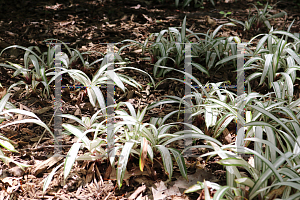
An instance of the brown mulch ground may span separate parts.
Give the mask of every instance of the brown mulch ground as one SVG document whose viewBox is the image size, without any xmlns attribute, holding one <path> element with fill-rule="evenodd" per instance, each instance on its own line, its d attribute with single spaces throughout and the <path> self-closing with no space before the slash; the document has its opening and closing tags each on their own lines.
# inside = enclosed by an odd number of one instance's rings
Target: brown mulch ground
<svg viewBox="0 0 300 200">
<path fill-rule="evenodd" d="M 247 19 L 249 8 L 253 9 L 246 3 L 256 3 L 252 0 L 240 1 L 221 1 L 214 7 L 207 2 L 203 8 L 186 7 L 185 9 L 173 7 L 174 1 L 170 0 L 162 4 L 152 1 L 135 0 L 131 1 L 93 1 L 87 0 L 53 1 L 0 1 L 0 50 L 12 45 L 19 45 L 27 47 L 37 45 L 44 51 L 48 48 L 43 40 L 51 38 L 58 39 L 81 51 L 94 51 L 105 52 L 106 43 L 113 43 L 128 39 L 144 42 L 151 33 L 157 32 L 168 27 L 180 27 L 184 16 L 187 16 L 187 27 L 194 32 L 206 33 L 210 29 L 215 29 L 206 21 L 206 16 L 210 16 L 219 25 L 229 21 L 218 12 L 232 12 L 231 17 L 243 21 Z M 15 144 L 19 153 L 3 152 L 12 159 L 34 166 L 24 172 L 11 163 L 7 165 L 0 163 L 0 199 L 126 199 L 137 190 L 144 195 L 140 199 L 153 199 L 153 187 L 158 191 L 163 188 L 161 181 L 167 181 L 167 176 L 159 164 L 153 166 L 157 174 L 154 178 L 146 172 L 140 172 L 138 166 L 138 160 L 132 158 L 122 189 L 116 188 L 115 176 L 111 170 L 106 160 L 95 162 L 77 162 L 68 178 L 64 184 L 62 169 L 58 170 L 47 191 L 43 194 L 43 181 L 55 166 L 61 163 L 64 159 L 51 157 L 54 151 L 53 140 L 50 135 L 43 135 L 44 130 L 39 126 L 28 124 L 23 124 L 12 127 L 1 129 L 1 133 L 12 140 Z M 171 84 L 164 84 L 155 90 L 146 91 L 149 79 L 141 76 L 133 71 L 125 71 L 127 75 L 133 77 L 142 85 L 144 89 L 124 93 L 116 88 L 115 100 L 120 101 L 131 101 L 135 107 L 141 109 L 153 102 L 160 99 L 162 95 L 172 95 L 183 96 L 182 84 L 175 82 Z M 49 111 L 37 113 L 41 120 L 47 124 L 51 121 L 54 99 L 41 99 L 35 95 L 28 95 L 24 89 L 19 88 L 20 91 L 13 94 L 11 101 L 17 108 L 32 111 L 48 107 Z M 190 174 L 201 174 L 198 180 L 203 179 L 207 180 L 218 179 L 218 183 L 224 184 L 224 170 L 212 159 L 207 162 L 203 160 L 187 159 L 188 170 Z M 79 116 L 92 115 L 94 111 L 85 96 L 80 103 L 78 97 L 83 94 L 78 90 L 63 90 L 63 112 Z M 292 20 L 296 20 L 290 32 L 299 32 L 299 6 L 289 1 L 283 1 L 274 8 L 274 13 L 284 9 L 288 14 L 288 16 L 272 22 L 275 28 L 285 30 Z M 125 56 L 132 62 L 131 66 L 139 68 L 152 75 L 152 67 L 149 62 L 140 58 L 150 55 L 142 55 L 138 49 L 132 47 L 124 50 L 123 56 Z M 254 28 L 246 33 L 240 25 L 233 28 L 222 28 L 219 34 L 223 36 L 238 36 L 245 42 L 259 33 Z M 233 84 L 236 76 L 227 69 L 214 73 L 210 78 L 198 73 L 194 75 L 203 83 L 225 81 L 231 76 Z M 17 49 L 9 49 L 0 58 L 0 64 L 8 60 L 17 63 L 23 57 L 24 51 Z M 172 193 L 168 189 L 167 198 L 172 199 L 196 199 L 200 194 L 182 195 L 183 191 L 179 189 Z M 11 71 L 1 69 L 0 83 L 7 88 L 19 79 L 10 79 Z M 147 119 L 153 116 L 162 116 L 175 109 L 171 106 L 164 108 L 163 112 L 159 109 L 152 109 Z M 63 154 L 67 153 L 74 141 L 74 137 L 64 137 L 63 142 Z M 169 189 L 174 185 L 179 186 L 180 178 L 179 170 L 176 170 L 171 184 L 165 183 Z M 166 77 L 176 77 L 182 79 L 177 73 L 171 72 Z M 95 61 L 98 55 L 91 55 L 90 59 Z M 91 69 L 90 74 L 94 73 L 96 69 Z M 267 32 L 263 28 L 260 33 Z M 229 131 L 234 131 L 234 127 Z M 74 98 L 70 97 L 71 93 Z"/>
</svg>

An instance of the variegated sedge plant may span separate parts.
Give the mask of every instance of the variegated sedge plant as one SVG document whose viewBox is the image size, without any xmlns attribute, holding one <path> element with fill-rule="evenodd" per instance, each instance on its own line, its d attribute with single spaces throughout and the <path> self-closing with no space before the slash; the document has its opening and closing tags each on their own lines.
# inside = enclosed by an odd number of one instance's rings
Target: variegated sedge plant
<svg viewBox="0 0 300 200">
<path fill-rule="evenodd" d="M 28 90 L 30 85 L 33 92 L 39 95 L 43 98 L 49 98 L 50 86 L 48 82 L 50 76 L 54 74 L 50 73 L 46 73 L 50 70 L 53 70 L 54 66 L 55 54 L 55 47 L 50 43 L 46 52 L 42 52 L 38 46 L 22 47 L 24 46 L 14 45 L 7 47 L 1 51 L 0 56 L 5 51 L 12 48 L 16 48 L 21 49 L 25 51 L 23 59 L 23 67 L 21 64 L 17 64 L 7 61 L 8 64 L 0 64 L 1 67 L 9 68 L 15 70 L 13 77 L 17 76 L 21 74 L 24 80 L 22 80 L 10 86 L 8 92 L 14 87 L 21 84 L 25 85 Z M 55 39 L 67 49 L 68 54 L 62 51 L 60 59 L 64 68 L 68 68 L 70 64 L 78 59 L 85 63 L 81 53 L 78 50 L 69 48 L 64 42 Z M 53 39 L 49 39 L 44 41 L 47 42 L 55 40 Z M 40 87 L 43 89 L 39 91 L 38 87 Z"/>
<path fill-rule="evenodd" d="M 247 21 L 242 22 L 242 21 L 234 19 L 229 19 L 232 21 L 243 26 L 244 27 L 244 31 L 249 31 L 253 26 L 254 25 L 256 30 L 260 29 L 264 24 L 269 30 L 272 28 L 269 20 L 272 19 L 276 18 L 280 18 L 288 14 L 284 11 L 280 11 L 282 12 L 272 15 L 270 13 L 270 9 L 268 10 L 269 7 L 268 2 L 267 3 L 264 8 L 265 9 L 258 9 L 258 7 L 254 4 L 252 4 L 256 10 L 256 14 L 253 14 L 253 12 L 249 12 L 248 16 Z"/>
<path fill-rule="evenodd" d="M 117 71 L 127 69 L 132 69 L 149 76 L 153 85 L 154 83 L 152 77 L 147 73 L 139 69 L 132 67 L 118 67 L 111 71 L 107 70 L 108 66 L 112 64 L 109 61 L 112 55 L 106 54 L 103 59 L 96 60 L 97 62 L 102 61 L 99 69 L 93 77 L 92 80 L 81 70 L 61 68 L 62 71 L 51 78 L 49 84 L 55 80 L 59 76 L 66 73 L 76 81 L 88 87 L 86 88 L 90 102 L 95 107 L 97 102 L 101 108 L 91 118 L 87 117 L 80 119 L 71 115 L 61 115 L 64 117 L 74 120 L 80 124 L 80 126 L 76 126 L 64 123 L 63 126 L 65 130 L 64 134 L 73 134 L 78 138 L 78 142 L 74 143 L 69 151 L 64 163 L 64 180 L 66 180 L 76 160 L 95 160 L 109 157 L 114 159 L 114 155 L 111 155 L 111 152 L 106 152 L 106 150 L 103 146 L 114 144 L 114 132 L 106 134 L 106 139 L 101 138 L 98 136 L 103 134 L 104 130 L 107 130 L 108 123 L 105 120 L 98 122 L 101 116 L 106 116 L 106 112 L 107 106 L 102 92 L 98 86 L 101 85 L 105 85 L 109 79 L 112 79 L 114 83 L 124 91 L 126 90 L 124 83 L 137 88 L 141 87 L 135 80 L 130 77 L 119 73 L 114 73 Z M 49 185 L 56 171 L 61 165 L 54 169 L 45 180 L 43 190 L 45 192 Z M 125 63 L 118 53 L 114 53 L 113 58 L 117 60 L 116 65 L 125 65 Z M 80 148 L 85 148 L 89 151 L 85 155 L 77 156 L 78 152 Z M 91 140 L 86 136 L 87 132 L 93 134 L 93 139 Z M 126 149 L 128 145 L 127 142 L 124 147 Z M 117 147 L 121 144 L 116 143 Z M 119 175 L 117 180 L 120 180 Z"/>
<path fill-rule="evenodd" d="M 226 175 L 227 186 L 222 186 L 208 181 L 194 185 L 185 192 L 193 192 L 203 188 L 207 197 L 212 195 L 208 192 L 207 188 L 211 188 L 217 190 L 212 198 L 217 199 L 234 199 L 237 197 L 242 197 L 248 199 L 264 198 L 268 199 L 276 196 L 282 199 L 294 199 L 300 196 L 298 189 L 300 183 L 299 172 L 299 165 L 300 129 L 299 116 L 300 110 L 298 106 L 300 99 L 291 102 L 286 98 L 277 98 L 279 94 L 273 94 L 261 95 L 257 93 L 251 93 L 245 96 L 246 121 L 245 128 L 246 132 L 244 140 L 244 146 L 238 147 L 234 144 L 219 146 L 213 143 L 210 143 L 214 151 L 201 156 L 210 156 L 219 155 L 222 159 L 218 162 L 226 167 Z M 253 162 L 249 163 L 242 158 L 240 153 L 253 155 Z M 241 168 L 248 172 L 249 176 L 241 172 Z M 253 150 L 248 147 L 250 143 L 254 144 Z"/>
<path fill-rule="evenodd" d="M 247 60 L 244 66 L 244 70 L 248 70 L 255 69 L 259 72 L 254 72 L 246 78 L 245 84 L 249 84 L 250 81 L 260 77 L 259 85 L 261 85 L 267 80 L 268 86 L 270 89 L 273 85 L 273 82 L 279 80 L 287 86 L 291 93 L 294 82 L 297 78 L 295 72 L 299 70 L 300 60 L 300 56 L 296 53 L 299 49 L 300 39 L 294 35 L 289 32 L 293 22 L 292 22 L 287 31 L 275 30 L 271 29 L 268 34 L 260 34 L 251 39 L 250 42 L 257 38 L 263 36 L 258 42 L 254 52 L 250 48 L 246 48 L 246 54 L 232 55 L 219 61 L 216 65 L 222 65 L 229 62 L 230 60 L 234 60 L 240 56 L 244 56 Z M 287 43 L 289 38 L 294 40 L 293 42 Z M 275 83 L 276 87 L 278 87 Z M 279 35 L 280 37 L 276 36 Z"/>
<path fill-rule="evenodd" d="M 145 164 L 147 164 L 146 157 L 148 156 L 151 163 L 156 156 L 160 154 L 162 159 L 162 163 L 160 163 L 164 168 L 165 172 L 171 180 L 173 172 L 173 163 L 172 156 L 177 164 L 183 177 L 187 178 L 187 172 L 184 159 L 181 152 L 171 147 L 170 144 L 176 141 L 189 138 L 194 138 L 203 139 L 221 144 L 219 141 L 206 135 L 197 127 L 189 124 L 185 124 L 190 127 L 190 130 L 184 131 L 178 131 L 174 133 L 170 133 L 169 129 L 181 123 L 173 123 L 165 124 L 167 119 L 179 111 L 174 111 L 161 118 L 151 118 L 149 123 L 143 123 L 144 117 L 148 108 L 146 106 L 141 112 L 140 110 L 136 113 L 132 105 L 127 102 L 118 104 L 117 108 L 125 104 L 129 110 L 130 114 L 128 114 L 125 110 L 119 109 L 116 110 L 116 118 L 123 119 L 115 124 L 115 135 L 119 135 L 115 141 L 123 145 L 114 148 L 114 155 L 116 155 L 116 151 L 121 148 L 123 148 L 119 156 L 119 160 L 117 170 L 117 179 L 119 187 L 121 187 L 127 164 L 130 154 L 135 154 L 139 156 L 139 161 L 140 169 L 143 170 Z M 114 159 L 112 159 L 110 164 L 113 164 Z"/>
</svg>

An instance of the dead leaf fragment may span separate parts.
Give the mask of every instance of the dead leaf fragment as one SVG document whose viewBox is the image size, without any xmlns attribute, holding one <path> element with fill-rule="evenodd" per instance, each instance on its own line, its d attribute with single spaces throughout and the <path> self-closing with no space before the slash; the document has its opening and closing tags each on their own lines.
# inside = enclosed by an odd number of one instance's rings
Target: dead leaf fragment
<svg viewBox="0 0 300 200">
<path fill-rule="evenodd" d="M 224 138 L 227 143 L 230 144 L 232 141 L 232 137 L 228 129 L 226 127 L 223 131 Z"/>
<path fill-rule="evenodd" d="M 38 110 L 33 110 L 33 114 L 34 113 L 39 115 L 47 112 L 53 108 L 53 106 L 47 106 L 49 107 L 45 107 Z"/>
<path fill-rule="evenodd" d="M 152 187 L 151 190 L 152 188 L 153 199 L 156 200 L 162 200 L 166 198 L 167 196 L 162 193 L 164 192 L 160 191 L 159 191 L 155 189 Z"/>
<path fill-rule="evenodd" d="M 88 183 L 90 183 L 92 179 L 94 174 L 95 174 L 95 168 L 94 170 L 95 162 L 93 162 L 89 168 L 87 172 L 86 178 L 85 182 Z"/>
<path fill-rule="evenodd" d="M 14 37 L 18 37 L 18 34 L 8 31 L 6 31 L 4 32 L 10 36 Z"/>
<path fill-rule="evenodd" d="M 147 153 L 148 141 L 147 142 L 146 138 L 143 138 L 142 144 L 143 148 L 142 150 L 142 154 L 140 158 L 141 159 L 140 163 L 140 167 L 141 171 L 143 171 L 145 163 L 146 157 L 147 157 Z"/>
<path fill-rule="evenodd" d="M 32 167 L 31 173 L 36 176 L 42 172 L 46 169 L 48 168 L 48 169 L 50 168 L 64 158 L 58 154 L 55 154 L 55 155 L 44 161 L 40 162 L 36 164 Z"/>
<path fill-rule="evenodd" d="M 144 185 L 139 187 L 138 187 L 133 194 L 131 194 L 129 198 L 128 199 L 128 200 L 132 200 L 136 199 L 138 195 L 146 190 L 146 186 Z"/>
<path fill-rule="evenodd" d="M 174 198 L 175 197 L 180 197 L 182 196 L 181 192 L 180 192 L 178 187 L 174 185 L 172 187 L 168 188 L 166 187 L 164 182 L 162 181 L 158 182 L 160 183 L 155 183 L 157 189 L 155 189 L 152 187 L 153 198 L 156 199 L 165 199 L 167 197 L 172 197 L 173 200 Z M 183 198 L 176 198 L 179 199 L 185 199 Z"/>
<path fill-rule="evenodd" d="M 105 180 L 109 179 L 112 172 L 112 168 L 110 164 L 109 165 L 107 168 L 103 178 L 105 179 L 103 180 Z"/>
<path fill-rule="evenodd" d="M 1 99 L 6 95 L 7 91 L 5 87 L 0 87 L 0 99 Z"/>
<path fill-rule="evenodd" d="M 132 98 L 134 94 L 134 90 L 129 90 L 131 91 L 128 91 L 127 95 L 127 99 L 132 99 Z"/>
<path fill-rule="evenodd" d="M 146 19 L 151 23 L 154 21 L 149 17 L 144 14 L 142 14 L 145 19 Z"/>
<path fill-rule="evenodd" d="M 150 90 L 151 86 L 148 84 L 145 91 L 148 97 L 150 94 Z"/>
<path fill-rule="evenodd" d="M 133 6 L 129 8 L 131 8 L 138 9 L 142 6 L 139 4 L 137 6 Z"/>
<path fill-rule="evenodd" d="M 34 135 L 34 132 L 27 128 L 23 128 L 22 127 L 21 132 L 28 135 Z"/>
<path fill-rule="evenodd" d="M 255 166 L 254 159 L 255 158 L 251 156 L 248 161 L 248 162 L 254 169 Z"/>
<path fill-rule="evenodd" d="M 274 199 L 279 196 L 281 196 L 284 191 L 286 186 L 281 186 L 280 188 L 272 190 L 266 197 L 265 199 Z"/>
<path fill-rule="evenodd" d="M 8 171 L 15 177 L 20 177 L 24 175 L 24 169 L 23 171 L 20 167 L 16 166 L 14 167 L 9 169 Z"/>
<path fill-rule="evenodd" d="M 206 20 L 209 26 L 214 27 L 218 24 L 217 23 L 214 19 L 209 18 L 211 17 L 207 15 L 206 18 Z"/>
</svg>

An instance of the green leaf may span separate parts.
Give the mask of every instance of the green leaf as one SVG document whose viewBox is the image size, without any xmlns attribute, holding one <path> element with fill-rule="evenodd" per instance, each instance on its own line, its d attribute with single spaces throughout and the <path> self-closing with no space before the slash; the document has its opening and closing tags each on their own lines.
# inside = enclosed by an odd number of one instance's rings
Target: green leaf
<svg viewBox="0 0 300 200">
<path fill-rule="evenodd" d="M 170 139 L 163 143 L 162 145 L 164 145 L 164 146 L 178 140 L 192 138 L 196 138 L 203 139 L 208 141 L 212 141 L 218 144 L 218 145 L 222 145 L 219 141 L 209 136 L 199 133 L 198 133 L 194 131 L 189 131 L 186 130 L 182 132 L 187 132 L 187 134 L 181 135 L 183 136 L 178 136 Z M 194 132 L 191 134 L 188 132 Z"/>
<path fill-rule="evenodd" d="M 182 5 L 183 8 L 187 6 L 192 0 L 185 0 L 183 6 Z"/>
<path fill-rule="evenodd" d="M 285 15 L 286 15 L 288 14 L 284 11 L 281 12 L 276 14 L 275 14 L 267 18 L 268 19 L 276 18 L 280 18 L 284 16 Z"/>
<path fill-rule="evenodd" d="M 105 110 L 106 106 L 105 102 L 106 102 L 101 91 L 99 87 L 95 86 L 92 86 L 91 88 L 95 95 L 98 101 L 100 108 L 104 111 L 102 112 L 106 113 Z"/>
<path fill-rule="evenodd" d="M 230 20 L 239 24 L 245 27 L 245 23 L 242 22 L 242 21 L 234 19 L 229 18 Z"/>
<path fill-rule="evenodd" d="M 186 15 L 185 18 L 183 20 L 181 30 L 181 41 L 178 42 L 184 43 L 186 38 Z"/>
<path fill-rule="evenodd" d="M 220 199 L 224 198 L 224 197 L 229 189 L 231 189 L 231 187 L 229 186 L 223 186 L 221 187 L 220 187 L 214 195 L 213 198 L 213 200 L 220 200 Z"/>
<path fill-rule="evenodd" d="M 253 108 L 265 115 L 272 119 L 282 126 L 289 134 L 291 136 L 294 138 L 295 138 L 294 135 L 288 127 L 281 121 L 272 114 L 266 110 L 254 105 L 248 105 L 248 106 Z M 252 122 L 248 123 L 245 125 L 248 126 L 247 124 L 249 124 L 249 126 Z"/>
<path fill-rule="evenodd" d="M 296 52 L 289 48 L 285 48 L 285 51 L 289 53 L 294 60 L 298 63 L 299 66 L 300 64 L 300 58 L 298 54 Z"/>
<path fill-rule="evenodd" d="M 161 157 L 162 158 L 165 171 L 167 174 L 169 178 L 170 181 L 173 173 L 173 164 L 171 156 L 169 150 L 165 146 L 161 145 L 156 145 L 157 149 L 160 151 Z"/>
<path fill-rule="evenodd" d="M 127 164 L 131 150 L 134 144 L 133 142 L 126 142 L 123 148 L 119 158 L 117 169 L 117 182 L 119 187 L 121 189 L 124 176 L 126 170 Z"/>
<path fill-rule="evenodd" d="M 272 186 L 265 187 L 256 191 L 253 195 L 250 196 L 250 198 L 253 197 L 253 198 L 257 195 L 268 189 L 272 188 L 273 187 L 277 188 L 278 187 L 285 186 L 293 188 L 297 191 L 300 186 L 300 184 L 298 183 L 293 182 L 289 181 L 281 181 L 281 182 L 270 185 Z M 291 195 L 294 197 L 295 197 L 295 195 Z M 295 193 L 298 194 L 299 194 L 299 192 Z"/>
<path fill-rule="evenodd" d="M 69 118 L 70 119 L 75 121 L 83 126 L 85 126 L 85 125 L 82 120 L 73 115 L 69 114 L 62 114 L 61 117 Z"/>
<path fill-rule="evenodd" d="M 268 54 L 266 55 L 265 56 L 265 64 L 263 70 L 263 71 L 259 85 L 261 85 L 264 81 L 268 72 L 271 73 L 273 72 L 268 69 L 272 68 L 272 62 L 273 54 Z M 268 80 L 271 82 L 273 82 L 273 80 Z"/>
<path fill-rule="evenodd" d="M 288 158 L 284 156 L 286 155 L 281 151 L 272 143 L 267 140 L 265 140 L 258 138 L 247 138 L 244 140 L 249 141 L 254 141 L 256 145 L 256 143 L 262 143 L 266 145 L 266 146 L 270 148 L 270 150 L 275 152 L 279 153 L 281 157 L 285 158 L 286 162 L 291 166 L 292 166 L 292 164 Z M 256 129 L 258 128 L 257 126 Z M 260 147 L 262 146 L 261 144 Z"/>
<path fill-rule="evenodd" d="M 0 145 L 7 149 L 8 150 L 14 152 L 19 152 L 17 151 L 16 150 L 14 147 L 9 141 L 0 139 Z"/>
<path fill-rule="evenodd" d="M 186 179 L 188 180 L 187 173 L 187 171 L 184 158 L 183 157 L 179 150 L 172 148 L 168 148 L 171 153 L 172 153 L 175 160 L 176 161 L 182 176 Z"/>
<path fill-rule="evenodd" d="M 43 193 L 45 193 L 45 191 L 46 191 L 48 187 L 51 182 L 52 179 L 55 174 L 55 173 L 59 168 L 60 167 L 64 164 L 62 162 L 61 164 L 54 168 L 51 172 L 44 180 L 43 189 Z"/>
<path fill-rule="evenodd" d="M 279 174 L 277 170 L 278 167 L 284 163 L 285 159 L 286 158 L 280 157 L 279 157 L 274 164 L 270 165 L 268 163 L 269 168 L 261 175 L 259 179 L 255 184 L 251 190 L 250 195 L 249 193 L 250 199 L 252 199 L 257 195 L 257 191 L 264 182 L 268 180 L 268 179 L 273 173 L 277 177 L 278 181 L 282 182 L 283 180 L 281 176 Z M 285 153 L 285 155 L 288 158 L 292 156 L 292 153 L 290 152 Z M 263 162 L 265 162 L 266 164 L 270 161 L 268 161 L 264 158 Z"/>
<path fill-rule="evenodd" d="M 7 103 L 9 98 L 11 94 L 10 93 L 6 93 L 8 94 L 5 94 L 2 98 L 0 102 L 0 112 L 2 112 Z"/>
<path fill-rule="evenodd" d="M 256 46 L 256 51 L 255 49 L 254 55 L 258 55 L 257 54 L 262 47 L 265 42 L 268 38 L 268 37 L 272 37 L 270 35 L 266 34 L 265 33 L 264 37 L 261 38 L 261 39 Z M 254 39 L 253 37 L 252 39 Z"/>
<path fill-rule="evenodd" d="M 210 193 L 206 182 L 204 179 L 204 191 L 205 199 L 210 199 Z"/>
<path fill-rule="evenodd" d="M 142 122 L 145 116 L 147 109 L 147 105 L 142 111 L 138 117 L 137 121 L 138 120 L 140 122 Z"/>
<path fill-rule="evenodd" d="M 200 183 L 196 184 L 190 187 L 186 190 L 185 189 L 184 193 L 189 193 L 196 192 L 201 189 L 203 189 L 203 188 L 202 184 L 198 184 Z"/>
<path fill-rule="evenodd" d="M 31 60 L 35 68 L 36 73 L 39 75 L 40 75 L 40 67 L 38 61 L 36 57 L 32 55 L 29 55 L 29 57 Z"/>
<path fill-rule="evenodd" d="M 122 89 L 123 92 L 125 92 L 125 87 L 120 79 L 116 73 L 111 70 L 109 70 L 108 69 L 107 74 L 115 83 L 118 87 Z"/>
<path fill-rule="evenodd" d="M 65 181 L 70 172 L 76 159 L 80 146 L 81 148 L 82 143 L 74 143 L 70 149 L 65 160 L 64 167 L 64 179 Z"/>
<path fill-rule="evenodd" d="M 227 23 L 220 25 L 214 30 L 212 34 L 212 38 L 214 38 L 219 30 L 224 26 L 237 26 L 233 23 L 229 22 L 230 23 Z"/>
<path fill-rule="evenodd" d="M 237 183 L 245 185 L 250 187 L 251 188 L 254 186 L 255 182 L 251 179 L 248 177 L 242 177 L 240 178 L 239 178 L 235 180 Z"/>
<path fill-rule="evenodd" d="M 233 55 L 226 57 L 223 59 L 217 62 L 216 65 L 217 66 L 221 64 L 227 63 L 227 62 L 238 58 L 242 58 L 246 57 L 253 56 L 252 54 L 239 54 L 237 55 Z"/>
<path fill-rule="evenodd" d="M 300 41 L 300 39 L 291 33 L 290 33 L 286 31 L 276 30 L 270 33 L 273 34 L 279 34 L 287 36 L 293 39 L 298 42 Z"/>
<path fill-rule="evenodd" d="M 74 126 L 70 124 L 64 124 L 66 123 L 62 124 L 63 128 L 64 128 L 72 134 L 74 134 L 78 139 L 82 141 L 87 148 L 91 147 L 90 146 L 90 141 L 87 137 L 81 130 Z"/>
</svg>

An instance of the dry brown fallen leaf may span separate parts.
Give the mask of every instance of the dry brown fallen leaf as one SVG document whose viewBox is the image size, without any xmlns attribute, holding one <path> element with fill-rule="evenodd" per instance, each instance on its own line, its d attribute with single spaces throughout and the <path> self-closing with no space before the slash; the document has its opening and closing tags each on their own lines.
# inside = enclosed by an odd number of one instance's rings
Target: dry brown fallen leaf
<svg viewBox="0 0 300 200">
<path fill-rule="evenodd" d="M 43 161 L 35 164 L 36 165 L 32 166 L 31 170 L 31 174 L 35 175 L 36 176 L 42 172 L 46 169 L 48 168 L 48 169 L 50 168 L 58 162 L 64 158 L 60 156 L 55 154 L 55 155 L 46 160 Z"/>
<path fill-rule="evenodd" d="M 1 99 L 6 95 L 7 91 L 5 87 L 0 87 L 0 99 Z"/>
<path fill-rule="evenodd" d="M 224 138 L 227 143 L 230 144 L 232 141 L 232 137 L 228 129 L 226 127 L 223 131 Z"/>
<path fill-rule="evenodd" d="M 130 171 L 127 171 L 126 169 L 123 180 L 125 181 L 127 186 L 129 186 L 129 180 L 131 176 L 135 176 L 146 175 L 148 176 L 148 173 L 145 171 L 141 172 L 143 171 L 140 171 L 140 170 L 138 167 Z M 117 180 L 116 168 L 115 170 L 114 168 L 114 171 L 113 169 L 110 175 L 110 180 Z"/>
<path fill-rule="evenodd" d="M 20 167 L 16 166 L 14 167 L 9 169 L 8 171 L 15 177 L 19 177 L 23 176 L 25 172 Z"/>
<path fill-rule="evenodd" d="M 151 190 L 152 188 L 153 199 L 159 200 L 162 199 L 166 199 L 168 197 L 172 197 L 172 199 L 182 199 L 180 200 L 186 199 L 185 196 L 186 195 L 181 194 L 178 187 L 174 185 L 168 188 L 166 187 L 164 182 L 162 181 L 158 182 L 160 183 L 155 183 L 156 187 L 156 189 L 155 190 L 152 186 Z"/>
<path fill-rule="evenodd" d="M 39 115 L 44 113 L 47 112 L 53 108 L 53 106 L 47 106 L 49 107 L 45 107 L 38 110 L 33 110 L 32 112 Z"/>
<path fill-rule="evenodd" d="M 265 199 L 275 199 L 277 197 L 281 196 L 283 193 L 286 187 L 287 186 L 281 186 L 281 187 L 277 189 L 273 189 L 266 197 Z"/>
<path fill-rule="evenodd" d="M 206 20 L 209 26 L 214 27 L 218 24 L 217 23 L 214 19 L 209 18 L 211 17 L 207 15 L 206 18 Z"/>
<path fill-rule="evenodd" d="M 132 200 L 136 199 L 139 195 L 141 193 L 145 191 L 146 190 L 146 186 L 144 185 L 143 185 L 139 187 L 134 191 L 136 192 L 132 193 L 128 199 L 128 200 Z"/>
</svg>

